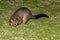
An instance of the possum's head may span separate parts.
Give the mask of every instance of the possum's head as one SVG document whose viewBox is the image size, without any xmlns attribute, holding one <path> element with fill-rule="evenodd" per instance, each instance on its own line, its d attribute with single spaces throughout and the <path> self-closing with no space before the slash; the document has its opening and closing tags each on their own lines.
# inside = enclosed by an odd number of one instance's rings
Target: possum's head
<svg viewBox="0 0 60 40">
<path fill-rule="evenodd" d="M 19 21 L 18 20 L 14 18 L 15 19 L 11 19 L 10 22 L 11 27 L 12 26 L 16 26 L 19 25 Z"/>
</svg>

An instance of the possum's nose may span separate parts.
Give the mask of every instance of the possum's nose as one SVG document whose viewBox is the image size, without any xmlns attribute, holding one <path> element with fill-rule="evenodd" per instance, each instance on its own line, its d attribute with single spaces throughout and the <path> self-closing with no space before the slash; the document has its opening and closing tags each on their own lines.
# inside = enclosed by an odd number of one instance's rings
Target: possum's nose
<svg viewBox="0 0 60 40">
<path fill-rule="evenodd" d="M 20 24 L 16 23 L 14 25 L 16 26 Z"/>
<path fill-rule="evenodd" d="M 14 24 L 14 26 L 17 26 L 17 24 Z"/>
</svg>

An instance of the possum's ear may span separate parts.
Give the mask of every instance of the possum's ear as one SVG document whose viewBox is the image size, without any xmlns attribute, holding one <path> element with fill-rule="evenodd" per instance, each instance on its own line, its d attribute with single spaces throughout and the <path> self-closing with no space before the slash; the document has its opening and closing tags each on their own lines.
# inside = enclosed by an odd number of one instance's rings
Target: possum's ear
<svg viewBox="0 0 60 40">
<path fill-rule="evenodd" d="M 11 18 L 10 23 L 10 25 L 13 26 L 14 24 L 14 22 Z"/>
</svg>

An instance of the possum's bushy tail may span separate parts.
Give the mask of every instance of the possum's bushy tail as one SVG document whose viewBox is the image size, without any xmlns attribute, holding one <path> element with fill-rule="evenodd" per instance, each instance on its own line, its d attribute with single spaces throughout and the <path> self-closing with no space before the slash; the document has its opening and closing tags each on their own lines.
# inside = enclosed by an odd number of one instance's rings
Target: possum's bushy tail
<svg viewBox="0 0 60 40">
<path fill-rule="evenodd" d="M 36 15 L 32 15 L 32 19 L 37 19 L 43 17 L 49 18 L 49 16 L 45 14 L 40 14 Z"/>
</svg>

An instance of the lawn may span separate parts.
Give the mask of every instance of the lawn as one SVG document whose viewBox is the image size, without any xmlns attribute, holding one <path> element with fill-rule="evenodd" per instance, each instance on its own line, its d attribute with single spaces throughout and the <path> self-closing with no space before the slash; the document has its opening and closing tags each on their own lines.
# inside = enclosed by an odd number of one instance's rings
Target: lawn
<svg viewBox="0 0 60 40">
<path fill-rule="evenodd" d="M 60 40 L 60 0 L 0 0 L 0 40 Z M 30 9 L 33 15 L 36 14 L 43 13 L 48 15 L 50 17 L 48 18 L 43 17 L 35 20 L 36 19 L 33 19 L 29 20 L 27 24 L 20 24 L 20 25 L 16 27 L 10 28 L 9 21 L 10 18 L 13 13 L 19 8 L 22 7 L 26 7 Z"/>
</svg>

